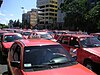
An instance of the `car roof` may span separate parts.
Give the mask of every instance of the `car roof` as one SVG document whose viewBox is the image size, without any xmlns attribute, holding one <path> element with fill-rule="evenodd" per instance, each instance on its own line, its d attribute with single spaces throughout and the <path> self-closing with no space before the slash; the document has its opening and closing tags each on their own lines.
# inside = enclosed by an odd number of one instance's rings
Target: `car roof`
<svg viewBox="0 0 100 75">
<path fill-rule="evenodd" d="M 100 35 L 100 33 L 91 33 L 91 35 Z"/>
<path fill-rule="evenodd" d="M 35 32 L 38 34 L 49 34 L 46 32 Z"/>
<path fill-rule="evenodd" d="M 16 33 L 4 33 L 4 35 L 20 35 L 22 34 Z"/>
<path fill-rule="evenodd" d="M 0 30 L 0 33 L 7 33 L 9 31 L 6 31 Z"/>
<path fill-rule="evenodd" d="M 90 37 L 94 37 L 92 35 L 88 35 L 82 34 L 61 34 L 64 36 L 70 36 L 78 38 Z"/>
<path fill-rule="evenodd" d="M 21 32 L 32 32 L 32 30 L 24 30 Z"/>
<path fill-rule="evenodd" d="M 59 43 L 51 41 L 52 40 L 40 39 L 23 39 L 21 40 L 17 40 L 17 42 L 19 42 L 23 44 L 25 46 L 36 46 L 49 45 L 58 45 Z"/>
</svg>

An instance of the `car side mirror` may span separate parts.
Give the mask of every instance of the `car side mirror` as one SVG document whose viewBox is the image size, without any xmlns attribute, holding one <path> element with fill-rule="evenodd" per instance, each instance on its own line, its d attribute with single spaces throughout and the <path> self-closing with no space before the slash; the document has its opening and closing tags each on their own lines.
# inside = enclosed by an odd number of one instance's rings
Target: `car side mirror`
<svg viewBox="0 0 100 75">
<path fill-rule="evenodd" d="M 15 67 L 20 68 L 20 61 L 12 61 L 10 62 L 12 67 Z"/>
</svg>

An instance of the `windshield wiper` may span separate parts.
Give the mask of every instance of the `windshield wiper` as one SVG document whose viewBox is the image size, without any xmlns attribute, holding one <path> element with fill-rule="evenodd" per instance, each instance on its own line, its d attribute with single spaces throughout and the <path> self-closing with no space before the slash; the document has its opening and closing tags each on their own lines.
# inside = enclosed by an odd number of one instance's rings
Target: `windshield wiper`
<svg viewBox="0 0 100 75">
<path fill-rule="evenodd" d="M 31 68 L 44 68 L 56 65 L 67 64 L 71 62 L 71 61 L 67 62 L 62 62 L 56 63 L 52 62 L 44 63 L 41 65 L 33 65 L 29 67 L 25 67 L 26 69 Z"/>
<path fill-rule="evenodd" d="M 56 63 L 54 62 L 44 63 L 44 65 L 53 66 L 58 65 L 56 66 L 66 64 L 72 64 L 73 61 L 68 61 L 66 62 L 60 62 Z"/>
<path fill-rule="evenodd" d="M 47 65 L 33 65 L 29 67 L 24 67 L 27 68 L 42 68 Z"/>
</svg>

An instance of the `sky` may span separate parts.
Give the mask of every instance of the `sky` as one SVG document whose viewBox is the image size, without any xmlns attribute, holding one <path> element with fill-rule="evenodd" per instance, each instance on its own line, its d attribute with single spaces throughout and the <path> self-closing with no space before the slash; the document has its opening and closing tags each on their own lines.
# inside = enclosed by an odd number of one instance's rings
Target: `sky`
<svg viewBox="0 0 100 75">
<path fill-rule="evenodd" d="M 36 1 L 38 0 L 3 0 L 3 2 L 0 9 L 0 23 L 4 24 L 8 24 L 9 20 L 13 20 L 14 21 L 19 19 L 21 23 L 22 20 L 22 16 L 23 10 L 24 10 L 25 12 L 29 11 L 34 8 L 36 8 Z M 22 9 L 23 6 L 25 8 L 23 9 Z"/>
</svg>

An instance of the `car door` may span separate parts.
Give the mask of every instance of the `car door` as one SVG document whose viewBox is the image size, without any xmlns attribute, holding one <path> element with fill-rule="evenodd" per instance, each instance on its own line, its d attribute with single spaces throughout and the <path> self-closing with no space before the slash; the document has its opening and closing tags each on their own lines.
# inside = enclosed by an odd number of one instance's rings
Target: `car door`
<svg viewBox="0 0 100 75">
<path fill-rule="evenodd" d="M 69 53 L 68 43 L 69 45 L 69 38 L 71 37 L 67 36 L 63 36 L 61 37 L 60 37 L 58 41 L 56 42 L 59 42 Z"/>
<path fill-rule="evenodd" d="M 69 45 L 68 49 L 69 47 L 69 52 L 73 58 L 74 57 L 77 56 L 77 50 L 79 49 L 80 45 L 78 41 L 78 38 L 74 37 L 71 37 L 70 40 Z"/>
<path fill-rule="evenodd" d="M 20 59 L 21 54 L 20 56 L 21 52 L 21 46 L 18 44 L 15 44 L 11 47 L 10 56 L 11 54 L 10 63 L 11 68 L 10 66 L 10 70 L 12 71 L 12 74 L 17 75 L 21 75 L 21 64 L 20 64 L 20 68 L 15 67 L 11 66 L 11 63 L 12 62 L 19 61 L 20 63 L 21 58 Z"/>
</svg>

